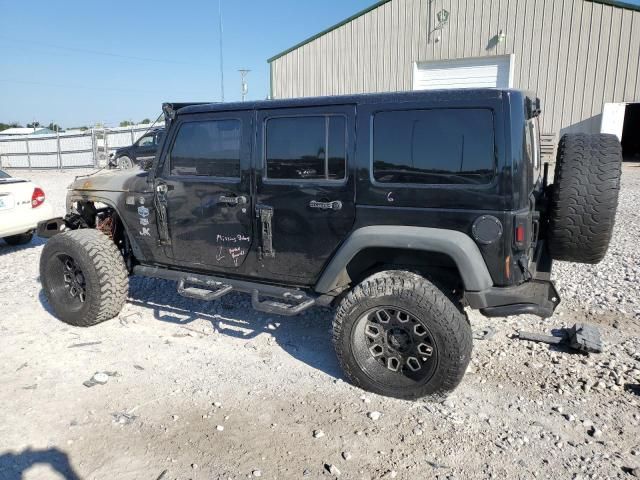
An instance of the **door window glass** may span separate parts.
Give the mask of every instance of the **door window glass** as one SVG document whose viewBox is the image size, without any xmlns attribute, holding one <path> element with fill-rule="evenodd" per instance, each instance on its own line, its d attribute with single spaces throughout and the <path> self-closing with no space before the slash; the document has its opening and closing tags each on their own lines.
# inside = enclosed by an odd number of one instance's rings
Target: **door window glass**
<svg viewBox="0 0 640 480">
<path fill-rule="evenodd" d="M 240 151 L 241 121 L 234 119 L 214 120 L 183 123 L 178 132 L 170 154 L 171 175 L 192 175 L 236 178 L 240 178 Z"/>
<path fill-rule="evenodd" d="M 377 113 L 374 118 L 373 147 L 373 174 L 376 181 L 383 183 L 435 184 L 486 184 L 491 182 L 495 171 L 494 133 L 492 111 L 485 109 L 435 109 L 431 110 L 393 111 Z"/>
<path fill-rule="evenodd" d="M 537 118 L 534 118 L 527 121 L 526 126 L 527 126 L 525 135 L 526 139 L 527 154 L 533 170 L 533 179 L 535 182 L 539 178 L 541 171 L 541 163 L 539 147 L 539 138 L 537 126 Z"/>
<path fill-rule="evenodd" d="M 328 117 L 329 126 L 328 127 L 328 179 L 335 180 L 341 180 L 345 178 L 346 160 L 346 118 L 341 116 Z"/>
<path fill-rule="evenodd" d="M 154 142 L 154 138 L 152 135 L 144 136 L 143 135 L 138 142 L 138 147 L 148 147 L 153 146 Z"/>
<path fill-rule="evenodd" d="M 271 118 L 266 123 L 266 177 L 270 179 L 318 180 L 341 180 L 345 178 L 346 170 L 346 119 L 341 116 L 306 116 L 302 117 L 289 117 Z"/>
</svg>

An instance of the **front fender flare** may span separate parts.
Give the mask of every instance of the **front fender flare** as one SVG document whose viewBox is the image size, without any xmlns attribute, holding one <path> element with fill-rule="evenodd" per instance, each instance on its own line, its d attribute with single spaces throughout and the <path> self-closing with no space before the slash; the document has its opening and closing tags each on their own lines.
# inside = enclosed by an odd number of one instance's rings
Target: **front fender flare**
<svg viewBox="0 0 640 480">
<path fill-rule="evenodd" d="M 102 203 L 113 209 L 118 215 L 122 224 L 132 250 L 134 256 L 138 259 L 144 258 L 141 248 L 134 235 L 131 234 L 129 227 L 120 212 L 117 206 L 118 196 L 123 195 L 123 192 L 119 192 L 101 191 L 97 192 L 93 191 L 85 191 L 71 190 L 67 192 L 66 203 L 66 211 L 69 212 L 72 207 L 74 202 L 82 201 L 86 201 Z"/>
<path fill-rule="evenodd" d="M 315 287 L 316 292 L 326 294 L 335 291 L 340 285 L 340 279 L 344 277 L 345 268 L 358 252 L 371 247 L 385 247 L 410 250 L 416 250 L 446 254 L 454 261 L 461 275 L 466 291 L 482 291 L 492 286 L 493 282 L 481 253 L 475 242 L 467 235 L 462 232 L 453 230 L 424 227 L 386 226 L 370 226 L 360 228 L 352 232 L 339 249 L 323 272 Z"/>
</svg>

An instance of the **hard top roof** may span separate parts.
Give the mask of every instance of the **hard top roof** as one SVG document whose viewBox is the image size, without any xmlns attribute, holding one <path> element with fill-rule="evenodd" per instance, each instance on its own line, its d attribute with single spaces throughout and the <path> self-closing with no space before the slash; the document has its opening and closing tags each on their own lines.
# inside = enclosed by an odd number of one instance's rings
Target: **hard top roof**
<svg viewBox="0 0 640 480">
<path fill-rule="evenodd" d="M 176 111 L 178 115 L 215 112 L 271 109 L 294 107 L 306 107 L 355 104 L 370 104 L 374 103 L 426 101 L 432 102 L 437 101 L 448 102 L 470 100 L 493 100 L 501 98 L 505 94 L 511 94 L 526 95 L 517 90 L 485 88 L 483 89 L 458 89 L 400 92 L 317 97 L 307 97 L 291 99 L 283 99 L 256 101 L 221 103 L 213 103 L 197 104 L 183 107 Z"/>
</svg>

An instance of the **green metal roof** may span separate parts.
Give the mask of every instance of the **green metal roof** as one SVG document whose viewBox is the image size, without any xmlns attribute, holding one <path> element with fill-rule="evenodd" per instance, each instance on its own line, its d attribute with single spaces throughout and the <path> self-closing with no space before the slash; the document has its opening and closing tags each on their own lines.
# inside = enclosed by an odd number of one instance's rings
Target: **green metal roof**
<svg viewBox="0 0 640 480">
<path fill-rule="evenodd" d="M 611 0 L 587 0 L 594 2 L 622 8 L 638 11 L 640 11 L 640 4 L 636 4 L 628 2 L 623 1 Z"/>
<path fill-rule="evenodd" d="M 342 26 L 392 0 L 380 0 L 369 7 L 322 31 L 281 52 L 268 59 L 267 62 L 270 63 L 279 58 L 289 53 Z M 640 11 L 640 4 L 634 4 L 623 1 L 611 0 L 584 0 L 632 10 Z"/>
</svg>

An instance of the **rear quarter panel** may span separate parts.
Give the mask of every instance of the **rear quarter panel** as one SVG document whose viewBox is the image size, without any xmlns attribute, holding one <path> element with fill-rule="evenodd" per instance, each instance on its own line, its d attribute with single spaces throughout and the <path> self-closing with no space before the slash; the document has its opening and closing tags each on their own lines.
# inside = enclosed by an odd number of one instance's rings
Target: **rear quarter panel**
<svg viewBox="0 0 640 480">
<path fill-rule="evenodd" d="M 495 97 L 478 99 L 462 91 L 457 99 L 450 96 L 441 100 L 435 95 L 430 101 L 359 105 L 357 120 L 358 139 L 357 148 L 357 211 L 355 228 L 371 225 L 401 225 L 440 228 L 460 231 L 470 236 L 473 221 L 480 216 L 488 214 L 496 216 L 506 227 L 511 224 L 508 211 L 512 209 L 512 192 L 511 157 L 513 152 L 510 146 L 509 129 L 509 117 L 505 112 L 509 105 L 508 93 L 497 91 Z M 486 185 L 404 185 L 375 183 L 372 176 L 373 154 L 373 120 L 376 113 L 382 111 L 412 109 L 441 109 L 460 108 L 491 109 L 493 116 L 493 127 L 495 138 L 495 174 L 492 182 Z M 504 257 L 509 254 L 506 244 L 502 239 L 490 245 L 478 245 L 495 284 L 500 285 L 507 283 L 504 271 Z"/>
</svg>

